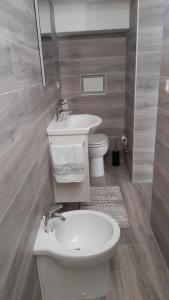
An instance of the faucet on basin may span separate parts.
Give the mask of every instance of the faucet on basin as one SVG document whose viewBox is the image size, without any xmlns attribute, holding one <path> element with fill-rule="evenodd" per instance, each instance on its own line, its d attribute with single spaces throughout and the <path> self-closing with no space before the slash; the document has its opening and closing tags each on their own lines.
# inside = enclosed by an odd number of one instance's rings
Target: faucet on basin
<svg viewBox="0 0 169 300">
<path fill-rule="evenodd" d="M 58 212 L 59 210 L 63 208 L 63 204 L 55 204 L 51 206 L 50 206 L 47 212 L 46 211 L 46 215 L 43 218 L 45 226 L 45 232 L 47 232 L 48 233 L 53 231 L 54 229 L 53 223 L 49 221 L 52 220 L 56 220 L 56 221 L 58 220 L 65 221 L 66 219 L 62 214 Z"/>
<path fill-rule="evenodd" d="M 67 100 L 62 99 L 58 104 L 56 114 L 56 120 L 57 122 L 61 122 L 66 120 L 68 116 L 71 112 L 68 108 L 68 105 Z"/>
</svg>

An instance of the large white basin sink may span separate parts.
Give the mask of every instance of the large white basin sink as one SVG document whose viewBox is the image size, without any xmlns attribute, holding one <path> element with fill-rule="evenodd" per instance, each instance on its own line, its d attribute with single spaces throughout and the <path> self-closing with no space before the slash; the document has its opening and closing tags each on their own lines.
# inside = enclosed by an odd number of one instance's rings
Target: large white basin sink
<svg viewBox="0 0 169 300">
<path fill-rule="evenodd" d="M 87 267 L 101 264 L 108 260 L 112 255 L 114 248 L 118 242 L 120 237 L 120 229 L 116 221 L 112 218 L 102 213 L 88 210 L 80 210 L 76 211 L 71 211 L 62 214 L 67 219 L 64 221 L 60 221 L 55 224 L 55 230 L 51 233 L 45 233 L 42 222 L 35 247 L 35 254 L 51 256 L 64 265 L 78 267 Z"/>
<path fill-rule="evenodd" d="M 102 123 L 102 119 L 99 117 L 95 115 L 85 114 L 79 114 L 75 115 L 71 114 L 73 115 L 69 115 L 66 121 L 62 121 L 57 122 L 55 118 L 54 118 L 50 124 L 47 129 L 47 132 L 49 136 L 64 135 L 79 135 L 88 134 L 95 131 L 100 124 Z"/>
<path fill-rule="evenodd" d="M 88 210 L 79 210 L 63 213 L 65 221 L 56 222 L 53 231 L 49 233 L 45 232 L 43 221 L 41 224 L 34 248 L 34 252 L 36 256 L 41 285 L 42 294 L 44 300 L 52 300 L 61 299 L 68 300 L 72 299 L 76 300 L 83 299 L 90 299 L 102 297 L 108 293 L 112 287 L 112 277 L 110 269 L 109 261 L 113 255 L 114 250 L 120 238 L 120 229 L 116 221 L 110 217 L 102 213 Z"/>
</svg>

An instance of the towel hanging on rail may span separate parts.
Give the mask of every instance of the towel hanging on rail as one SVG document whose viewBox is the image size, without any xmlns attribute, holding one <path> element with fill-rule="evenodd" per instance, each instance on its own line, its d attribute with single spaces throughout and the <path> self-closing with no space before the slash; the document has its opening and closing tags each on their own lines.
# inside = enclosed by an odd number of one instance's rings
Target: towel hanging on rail
<svg viewBox="0 0 169 300">
<path fill-rule="evenodd" d="M 82 182 L 84 179 L 84 159 L 83 146 L 82 144 L 66 145 L 55 145 L 51 144 L 50 146 L 51 158 L 52 160 L 53 174 L 57 182 L 61 183 Z"/>
</svg>

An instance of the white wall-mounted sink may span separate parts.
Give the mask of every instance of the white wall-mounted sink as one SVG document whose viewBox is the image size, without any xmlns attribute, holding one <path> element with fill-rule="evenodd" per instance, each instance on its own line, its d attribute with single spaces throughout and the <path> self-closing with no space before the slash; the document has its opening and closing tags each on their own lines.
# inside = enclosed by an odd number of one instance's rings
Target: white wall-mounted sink
<svg viewBox="0 0 169 300">
<path fill-rule="evenodd" d="M 118 243 L 120 236 L 120 228 L 116 221 L 112 218 L 102 213 L 88 210 L 80 210 L 76 211 L 70 211 L 62 214 L 67 220 L 55 223 L 55 228 L 53 232 L 47 233 L 45 232 L 43 222 L 41 224 L 34 248 L 34 252 L 37 258 L 39 272 L 44 300 L 55 300 L 57 295 L 58 299 L 63 299 L 68 300 L 73 299 L 77 300 L 83 298 L 87 299 L 101 297 L 105 295 L 111 288 L 112 281 L 109 264 L 109 261 L 113 255 L 115 247 Z"/>
<path fill-rule="evenodd" d="M 47 129 L 47 132 L 49 136 L 66 135 L 81 135 L 88 134 L 95 131 L 102 122 L 101 118 L 95 115 L 85 114 L 79 114 L 75 115 L 71 114 L 73 115 L 68 116 L 67 121 L 57 122 L 55 118 L 54 118 L 50 124 Z"/>
</svg>

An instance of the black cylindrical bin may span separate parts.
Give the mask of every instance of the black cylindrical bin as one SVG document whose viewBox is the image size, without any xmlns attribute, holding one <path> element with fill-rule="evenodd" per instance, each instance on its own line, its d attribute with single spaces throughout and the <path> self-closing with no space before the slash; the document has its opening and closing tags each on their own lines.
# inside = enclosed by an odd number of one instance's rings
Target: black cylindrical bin
<svg viewBox="0 0 169 300">
<path fill-rule="evenodd" d="M 117 148 L 117 142 L 116 140 L 115 146 L 115 150 L 112 151 L 112 166 L 120 166 L 120 152 Z"/>
</svg>

